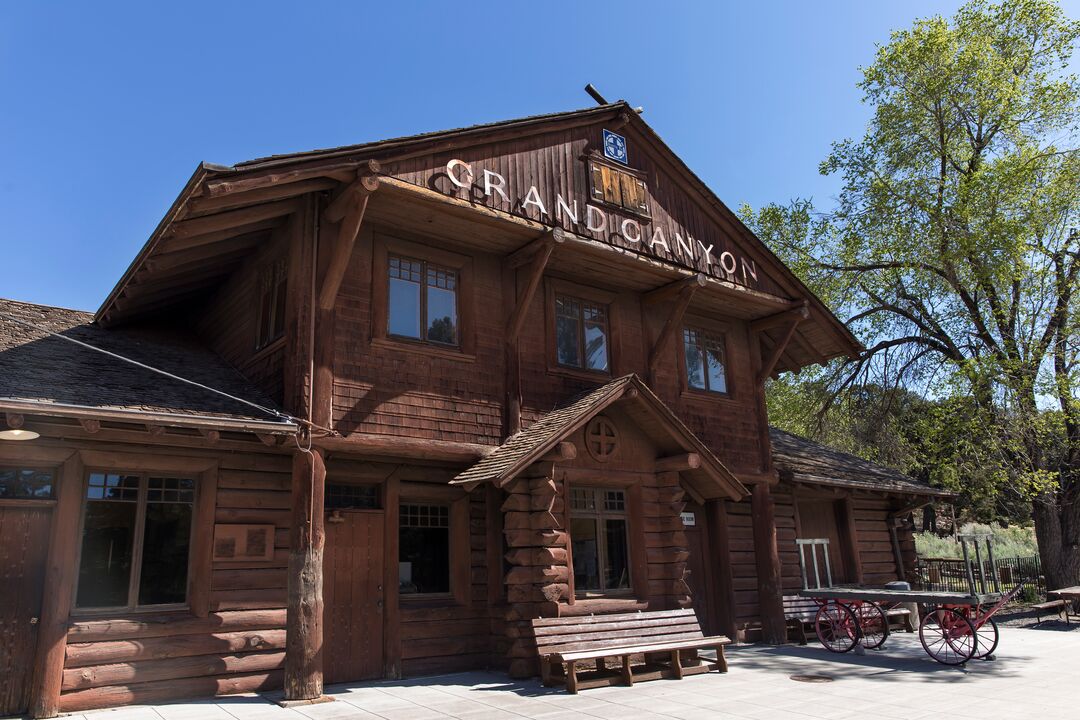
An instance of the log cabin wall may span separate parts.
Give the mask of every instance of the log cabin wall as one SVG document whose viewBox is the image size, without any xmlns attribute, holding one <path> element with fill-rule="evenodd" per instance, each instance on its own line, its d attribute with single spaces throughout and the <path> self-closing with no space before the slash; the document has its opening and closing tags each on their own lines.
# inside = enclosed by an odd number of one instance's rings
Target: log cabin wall
<svg viewBox="0 0 1080 720">
<path fill-rule="evenodd" d="M 43 456 L 67 457 L 58 481 L 64 517 L 71 515 L 63 528 L 54 528 L 54 545 L 71 557 L 48 592 L 74 598 L 78 574 L 79 529 L 86 501 L 86 478 L 91 470 L 125 473 L 136 472 L 196 477 L 187 608 L 167 611 L 105 611 L 72 609 L 73 601 L 61 602 L 64 615 L 50 620 L 60 626 L 58 665 L 51 667 L 38 650 L 46 689 L 56 683 L 59 699 L 36 698 L 66 713 L 107 706 L 280 688 L 285 651 L 285 565 L 288 545 L 290 457 L 268 448 L 252 437 L 222 433 L 220 440 L 209 441 L 193 431 L 151 435 L 144 430 L 83 429 L 51 422 L 34 425 L 43 437 L 25 449 L 28 463 L 44 467 Z M 272 525 L 270 559 L 253 561 L 211 562 L 215 524 Z"/>
</svg>

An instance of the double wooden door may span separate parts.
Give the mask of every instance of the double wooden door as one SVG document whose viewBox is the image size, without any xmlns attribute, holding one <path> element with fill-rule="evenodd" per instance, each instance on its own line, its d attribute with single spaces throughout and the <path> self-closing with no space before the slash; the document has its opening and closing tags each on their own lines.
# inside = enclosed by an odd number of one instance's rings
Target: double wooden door
<svg viewBox="0 0 1080 720">
<path fill-rule="evenodd" d="M 327 519 L 323 574 L 324 578 L 324 678 L 326 683 L 353 681 L 383 677 L 383 586 L 384 516 L 383 511 L 359 511 L 346 511 Z"/>
<path fill-rule="evenodd" d="M 15 715 L 25 712 L 28 706 L 38 631 L 38 619 L 41 607 L 46 556 L 48 550 L 51 507 L 0 504 L 0 716 Z"/>
</svg>

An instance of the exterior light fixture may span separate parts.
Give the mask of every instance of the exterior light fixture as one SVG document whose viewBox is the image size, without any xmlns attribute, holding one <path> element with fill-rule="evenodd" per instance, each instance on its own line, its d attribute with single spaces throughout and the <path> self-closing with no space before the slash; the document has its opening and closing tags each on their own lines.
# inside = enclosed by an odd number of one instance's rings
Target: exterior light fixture
<svg viewBox="0 0 1080 720">
<path fill-rule="evenodd" d="M 40 434 L 36 432 L 19 428 L 0 431 L 0 440 L 19 441 L 33 440 L 39 438 Z"/>
</svg>

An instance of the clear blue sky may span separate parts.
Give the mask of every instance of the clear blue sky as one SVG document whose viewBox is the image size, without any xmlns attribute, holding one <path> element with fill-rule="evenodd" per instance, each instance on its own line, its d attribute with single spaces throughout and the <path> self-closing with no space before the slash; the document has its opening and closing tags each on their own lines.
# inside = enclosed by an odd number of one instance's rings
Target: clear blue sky
<svg viewBox="0 0 1080 720">
<path fill-rule="evenodd" d="M 952 13 L 961 2 L 948 0 L 776 2 L 555 2 L 237 3 L 220 0 L 212 3 L 6 2 L 0 13 L 0 297 L 96 310 L 200 160 L 227 164 L 263 155 L 339 145 L 593 105 L 581 88 L 590 81 L 608 97 L 645 106 L 645 119 L 731 207 L 810 196 L 826 206 L 838 183 L 816 172 L 832 141 L 860 133 L 867 116 L 854 83 L 890 30 L 906 27 L 917 17 Z M 1080 16 L 1080 0 L 1064 0 L 1070 16 Z"/>
</svg>

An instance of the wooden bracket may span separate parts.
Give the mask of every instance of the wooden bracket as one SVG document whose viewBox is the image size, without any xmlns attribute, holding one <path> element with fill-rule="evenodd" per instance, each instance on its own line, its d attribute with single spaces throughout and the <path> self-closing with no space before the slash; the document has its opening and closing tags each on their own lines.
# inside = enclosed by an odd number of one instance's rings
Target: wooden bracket
<svg viewBox="0 0 1080 720">
<path fill-rule="evenodd" d="M 90 434 L 95 434 L 101 430 L 101 420 L 85 418 L 79 420 L 80 424 L 85 431 Z"/>
<path fill-rule="evenodd" d="M 669 297 L 673 291 L 677 299 L 670 312 L 665 323 L 650 352 L 648 360 L 648 368 L 650 383 L 655 379 L 655 371 L 663 354 L 681 326 L 685 312 L 695 293 L 699 288 L 704 287 L 707 281 L 704 275 L 700 273 L 692 277 L 681 280 L 653 291 L 646 296 L 646 302 L 655 302 L 655 297 L 662 293 Z"/>
<path fill-rule="evenodd" d="M 338 234 L 332 255 L 329 260 L 318 296 L 317 307 L 321 310 L 328 311 L 333 309 L 339 291 L 362 224 L 371 193 L 378 188 L 378 177 L 372 174 L 365 174 L 348 187 L 324 212 L 323 217 L 328 222 L 340 222 Z"/>
<path fill-rule="evenodd" d="M 328 205 L 323 214 L 325 221 L 333 223 L 340 222 L 346 215 L 356 195 L 374 192 L 378 187 L 379 182 L 378 176 L 381 171 L 381 165 L 376 160 L 368 160 L 364 171 L 358 172 L 357 179 L 349 185 Z"/>
<path fill-rule="evenodd" d="M 6 422 L 8 427 L 12 429 L 19 429 L 23 427 L 24 423 L 24 416 L 16 413 L 6 413 Z"/>
<path fill-rule="evenodd" d="M 773 348 L 768 357 L 763 360 L 762 365 L 756 377 L 757 385 L 761 386 L 769 378 L 787 347 L 793 338 L 798 325 L 809 317 L 809 311 L 805 299 L 802 305 L 797 308 L 753 321 L 750 325 L 751 330 L 757 336 L 760 343 L 760 335 L 765 329 L 787 324 L 787 327 L 782 338 Z"/>
<path fill-rule="evenodd" d="M 511 257 L 516 257 L 524 251 L 528 251 L 523 262 L 531 259 L 532 263 L 527 284 L 524 293 L 518 301 L 507 323 L 506 336 L 506 343 L 511 344 L 515 343 L 522 328 L 527 311 L 538 288 L 548 261 L 556 245 L 565 241 L 565 235 L 561 229 L 556 229 L 533 241 L 520 250 L 515 252 Z"/>
<path fill-rule="evenodd" d="M 707 277 L 702 273 L 698 273 L 694 275 L 680 279 L 645 293 L 643 297 L 643 301 L 646 305 L 655 304 L 679 297 L 685 288 L 689 286 L 695 289 L 703 287 L 707 284 Z"/>
<path fill-rule="evenodd" d="M 199 432 L 205 437 L 209 444 L 216 444 L 220 439 L 220 433 L 218 430 L 208 429 L 204 429 Z"/>
</svg>

